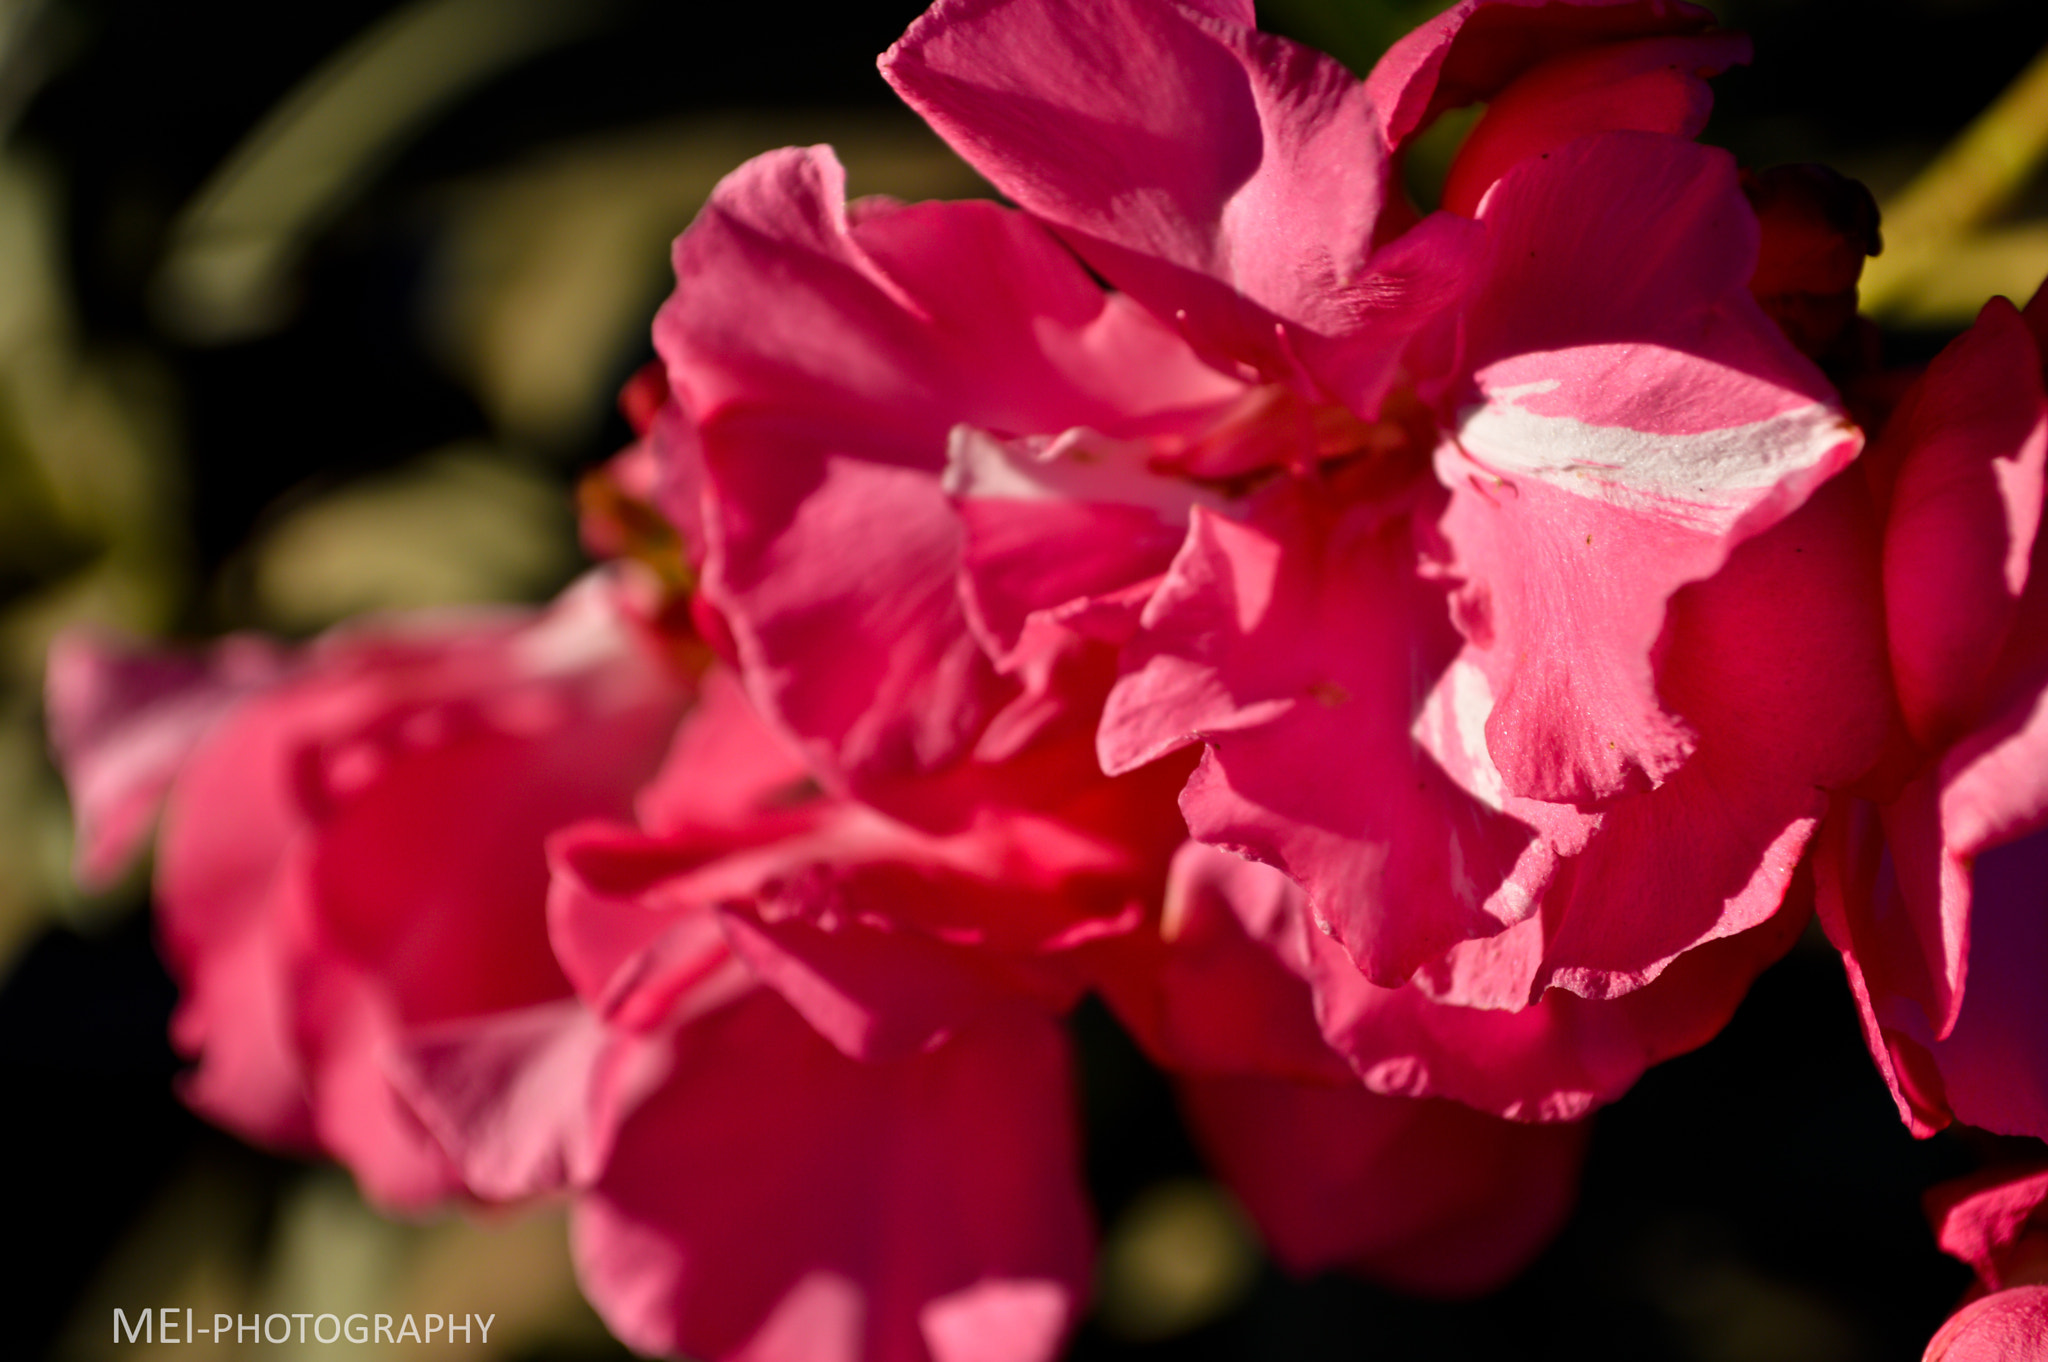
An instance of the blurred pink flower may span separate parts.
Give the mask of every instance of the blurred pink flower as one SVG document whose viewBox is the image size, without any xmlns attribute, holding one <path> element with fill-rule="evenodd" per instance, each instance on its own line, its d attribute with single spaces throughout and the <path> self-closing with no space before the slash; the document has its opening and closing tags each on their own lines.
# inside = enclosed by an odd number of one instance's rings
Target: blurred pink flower
<svg viewBox="0 0 2048 1362">
<path fill-rule="evenodd" d="M 541 920 L 548 879 L 541 839 L 570 820 L 626 810 L 689 698 L 690 686 L 663 667 L 622 609 L 615 579 L 588 578 L 547 612 L 479 611 L 361 621 L 289 653 L 232 639 L 201 660 L 149 659 L 79 635 L 57 647 L 49 677 L 49 705 L 60 758 L 78 794 L 89 867 L 102 874 L 137 844 L 138 809 L 164 802 L 155 884 L 159 940 L 182 995 L 171 1027 L 176 1048 L 196 1061 L 183 1093 L 198 1111 L 261 1144 L 333 1154 L 351 1167 L 372 1199 L 393 1207 L 421 1207 L 460 1187 L 441 1149 L 392 1089 L 387 1067 L 413 1032 L 568 995 Z"/>
</svg>

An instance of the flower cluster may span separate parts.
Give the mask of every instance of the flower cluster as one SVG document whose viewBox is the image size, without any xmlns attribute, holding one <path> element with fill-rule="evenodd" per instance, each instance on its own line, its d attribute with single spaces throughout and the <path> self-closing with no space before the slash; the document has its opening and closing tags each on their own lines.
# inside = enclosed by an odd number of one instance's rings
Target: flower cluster
<svg viewBox="0 0 2048 1362">
<path fill-rule="evenodd" d="M 1658 1061 L 1706 1042 L 1815 912 L 1848 966 L 1874 1056 L 1916 1133 L 1953 1121 L 2048 1138 L 2048 569 L 2042 535 L 2047 309 L 1998 301 L 1908 388 L 1875 380 L 1854 293 L 1876 217 L 1861 188 L 1809 166 L 1751 174 L 1699 142 L 1713 77 L 1749 48 L 1680 0 L 1464 0 L 1395 46 L 1366 78 L 1255 27 L 1248 0 L 939 0 L 881 60 L 898 92 L 1013 204 L 850 202 L 828 147 L 774 151 L 733 171 L 675 247 L 676 291 L 654 325 L 660 362 L 627 393 L 641 439 L 584 486 L 585 540 L 606 563 L 547 610 L 366 621 L 295 650 L 238 638 L 193 661 L 76 637 L 52 658 L 50 712 L 79 815 L 82 875 L 112 875 L 162 818 L 155 885 L 192 1105 L 253 1140 L 337 1157 L 388 1207 L 568 1194 L 583 1285 L 616 1333 L 640 1350 L 784 1362 L 1049 1358 L 1085 1300 L 1090 1250 L 1062 1016 L 1093 993 L 1177 1082 L 1191 1128 L 1285 1265 L 1350 1268 L 1426 1294 L 1483 1292 L 1525 1265 L 1568 1214 L 1587 1116 Z M 1486 103 L 1426 216 L 1399 189 L 1403 153 L 1447 109 Z"/>
</svg>

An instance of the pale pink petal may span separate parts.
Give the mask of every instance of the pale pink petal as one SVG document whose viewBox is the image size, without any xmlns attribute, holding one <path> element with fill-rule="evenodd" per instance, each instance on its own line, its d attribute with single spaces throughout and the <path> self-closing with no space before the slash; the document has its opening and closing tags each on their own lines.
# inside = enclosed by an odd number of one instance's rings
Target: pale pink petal
<svg viewBox="0 0 2048 1362">
<path fill-rule="evenodd" d="M 1680 0 L 1462 0 L 1397 41 L 1374 67 L 1365 84 L 1382 120 L 1387 144 L 1398 147 L 1443 111 L 1495 97 L 1523 73 L 1563 55 L 1619 40 L 1698 31 L 1715 22 L 1709 10 Z"/>
<path fill-rule="evenodd" d="M 2048 1286 L 2026 1286 L 1991 1294 L 1966 1305 L 1947 1321 L 1928 1346 L 1922 1362 L 2044 1362 L 2048 1357 Z"/>
<path fill-rule="evenodd" d="M 82 630 L 61 635 L 50 647 L 46 680 L 46 701 L 53 753 L 69 788 L 77 826 L 75 872 L 82 886 L 102 889 L 121 873 L 147 840 L 165 796 L 186 758 L 241 698 L 279 678 L 286 665 L 281 652 L 262 640 L 243 636 L 219 642 L 205 655 L 185 656 L 135 650 Z"/>
<path fill-rule="evenodd" d="M 1670 776 L 1693 750 L 1693 730 L 1659 703 L 1652 658 L 1674 590 L 1717 572 L 1735 544 L 1785 517 L 1857 452 L 1861 438 L 1843 419 L 1824 380 L 1765 316 L 1747 291 L 1758 231 L 1727 154 L 1652 134 L 1616 133 L 1585 139 L 1514 170 L 1489 195 L 1483 214 L 1491 252 L 1464 335 L 1474 390 L 1437 462 L 1454 499 L 1443 526 L 1466 584 L 1460 622 L 1481 649 L 1497 701 L 1487 727 L 1489 750 L 1511 794 L 1583 806 L 1652 787 Z"/>
<path fill-rule="evenodd" d="M 1007 1362 L 1050 1362 L 1085 1288 L 1089 1238 L 1087 1211 L 1079 1194 L 1068 1073 L 1061 1036 L 1053 1023 L 1022 1010 L 989 1020 L 929 1054 L 884 1065 L 845 1059 L 773 995 L 761 994 L 683 1031 L 668 1082 L 624 1126 L 603 1177 L 575 1210 L 573 1241 L 583 1287 L 616 1335 L 640 1351 L 755 1362 L 947 1362 L 961 1355 L 960 1309 L 990 1326 L 972 1357 Z"/>
<path fill-rule="evenodd" d="M 619 1122 L 658 1078 L 659 1046 L 612 1031 L 578 1000 L 570 999 L 443 1024 L 409 1033 L 395 1058 L 389 1077 L 459 1169 L 466 1189 L 486 1199 L 513 1200 L 582 1185 L 603 1167 Z"/>
<path fill-rule="evenodd" d="M 1184 1078 L 1178 1086 L 1194 1132 L 1222 1179 L 1245 1204 L 1279 1262 L 1298 1274 L 1343 1267 L 1407 1292 L 1451 1297 L 1477 1295 L 1495 1289 L 1522 1270 L 1560 1230 L 1574 1205 L 1588 1128 L 1581 1122 L 1527 1126 L 1487 1116 L 1452 1102 L 1381 1096 L 1353 1085 L 1325 1086 L 1259 1077 Z"/>
<path fill-rule="evenodd" d="M 1385 179 L 1385 149 L 1362 85 L 1332 59 L 1189 6 L 1117 0 L 947 0 L 928 11 L 883 58 L 883 72 L 903 97 L 1006 195 L 1061 230 L 1107 278 L 1161 316 L 1178 317 L 1203 349 L 1288 379 L 1301 367 L 1284 329 L 1328 338 L 1349 329 L 1348 291 L 1364 273 Z"/>
<path fill-rule="evenodd" d="M 1900 461 L 1886 530 L 1885 586 L 1893 665 L 1907 721 L 1922 744 L 1937 748 L 1974 720 L 1990 676 L 2014 625 L 2042 512 L 2044 455 L 2048 455 L 2048 399 L 2043 396 L 2040 357 L 2016 311 L 2004 299 L 1994 299 L 1968 332 L 1939 355 L 1891 418 L 1874 458 Z"/>
</svg>

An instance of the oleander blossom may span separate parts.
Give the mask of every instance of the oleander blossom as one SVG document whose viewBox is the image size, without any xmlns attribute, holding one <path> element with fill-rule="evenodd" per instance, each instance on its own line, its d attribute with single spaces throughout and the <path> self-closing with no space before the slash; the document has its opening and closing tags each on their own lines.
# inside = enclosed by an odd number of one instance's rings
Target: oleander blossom
<svg viewBox="0 0 2048 1362">
<path fill-rule="evenodd" d="M 1225 389 L 1150 429 L 957 410 L 944 479 L 957 511 L 964 607 L 1005 672 L 1040 695 L 1057 659 L 1115 651 L 1096 741 L 1106 771 L 1132 771 L 1191 746 L 1202 754 L 1180 802 L 1196 839 L 1281 868 L 1301 887 L 1300 910 L 1342 950 L 1311 975 L 1326 1036 L 1378 1091 L 1450 1095 L 1520 1119 L 1574 1117 L 1719 1028 L 1757 970 L 1789 945 L 1808 902 L 1793 874 L 1832 789 L 1852 783 L 1876 762 L 1889 716 L 1874 526 L 1862 485 L 1836 476 L 1862 446 L 1832 387 L 1774 317 L 1818 351 L 1840 330 L 1839 250 L 1820 279 L 1795 251 L 1759 259 L 1760 221 L 1727 154 L 1692 144 L 1711 103 L 1703 78 L 1747 57 L 1748 45 L 1687 4 L 1462 3 L 1398 44 L 1362 83 L 1325 58 L 1255 31 L 1243 5 L 943 0 L 883 58 L 889 80 L 979 170 L 1203 363 Z M 1389 185 L 1403 146 L 1443 110 L 1480 99 L 1490 108 L 1453 164 L 1443 210 L 1420 218 Z M 692 360 L 670 347 L 670 377 L 691 404 Z M 1512 1062 L 1480 1037 L 1518 1036 Z"/>
</svg>

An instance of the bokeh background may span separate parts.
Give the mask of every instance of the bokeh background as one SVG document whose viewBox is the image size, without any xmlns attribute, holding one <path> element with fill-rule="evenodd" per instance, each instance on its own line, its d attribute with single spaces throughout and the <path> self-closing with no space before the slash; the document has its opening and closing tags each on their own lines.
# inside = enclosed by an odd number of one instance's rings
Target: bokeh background
<svg viewBox="0 0 2048 1362">
<path fill-rule="evenodd" d="M 38 691 L 46 641 L 79 620 L 172 639 L 254 628 L 301 636 L 363 609 L 547 596 L 579 568 L 567 493 L 577 474 L 626 440 L 612 394 L 651 353 L 646 326 L 666 289 L 666 246 L 721 174 L 752 153 L 792 142 L 833 141 L 858 192 L 950 198 L 988 191 L 889 95 L 872 63 L 920 6 L 855 0 L 817 8 L 694 0 L 0 0 L 0 1099 L 6 1268 L 0 1270 L 0 1347 L 10 1356 L 90 1359 L 149 1351 L 107 1341 L 111 1308 L 496 1313 L 489 1346 L 434 1345 L 435 1358 L 566 1359 L 623 1357 L 574 1291 L 557 1210 L 395 1224 L 365 1209 L 343 1173 L 262 1155 L 197 1121 L 176 1102 L 165 1023 L 175 997 L 150 944 L 146 871 L 99 898 L 70 887 L 68 811 L 44 752 Z M 1418 1303 L 1342 1277 L 1294 1282 L 1272 1267 L 1192 1151 L 1163 1082 L 1099 1009 L 1081 1012 L 1089 1179 L 1105 1237 L 1096 1310 L 1071 1349 L 1080 1359 L 1655 1359 L 1659 1362 L 1910 1362 L 1954 1302 L 1968 1274 L 1936 1253 L 1917 1206 L 1926 1185 L 2025 1149 L 1963 1132 L 1916 1143 L 1904 1133 L 1862 1048 L 1837 962 L 1812 935 L 1763 979 L 1721 1039 L 1654 1072 L 1598 1122 L 1580 1210 L 1559 1242 L 1517 1283 L 1477 1303 Z M 1728 0 L 1714 7 L 1758 40 L 1755 66 L 1723 77 L 1710 137 L 1754 165 L 1819 159 L 1867 182 L 1885 206 L 1888 249 L 1865 290 L 1895 363 L 1924 361 L 1995 291 L 2023 300 L 2048 267 L 2048 196 L 2034 174 L 2048 140 L 2048 6 L 2032 0 Z M 1383 0 L 1272 0 L 1264 23 L 1335 53 L 1357 70 L 1438 4 Z M 1426 196 L 1455 127 L 1412 167 Z"/>
</svg>

